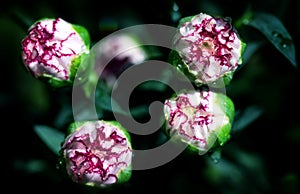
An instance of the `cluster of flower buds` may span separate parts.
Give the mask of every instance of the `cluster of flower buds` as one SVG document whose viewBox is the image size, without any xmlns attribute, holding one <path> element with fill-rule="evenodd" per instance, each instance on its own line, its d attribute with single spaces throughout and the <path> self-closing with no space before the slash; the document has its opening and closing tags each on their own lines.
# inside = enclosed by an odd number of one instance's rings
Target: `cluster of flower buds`
<svg viewBox="0 0 300 194">
<path fill-rule="evenodd" d="M 69 23 L 60 18 L 53 19 L 51 18 L 44 18 L 34 23 L 29 29 L 27 36 L 22 41 L 22 54 L 24 63 L 27 69 L 31 72 L 33 76 L 47 82 L 54 87 L 63 87 L 72 84 L 78 68 L 80 64 L 84 61 L 84 58 L 88 56 L 90 49 L 90 37 L 88 32 L 84 27 Z"/>
<path fill-rule="evenodd" d="M 214 18 L 209 15 L 201 13 L 194 16 L 183 18 L 178 27 L 179 32 L 174 39 L 174 50 L 170 55 L 170 62 L 175 65 L 189 77 L 198 88 L 194 91 L 184 91 L 164 101 L 165 131 L 170 137 L 175 136 L 177 140 L 188 144 L 190 149 L 200 154 L 204 154 L 216 146 L 222 146 L 230 137 L 230 131 L 234 116 L 234 105 L 230 98 L 224 94 L 215 92 L 207 88 L 200 88 L 200 86 L 209 85 L 221 79 L 225 84 L 229 83 L 238 65 L 242 63 L 242 55 L 246 45 L 239 37 L 229 18 Z M 117 121 L 96 120 L 98 121 L 87 121 L 75 122 L 70 125 L 68 134 L 63 142 L 60 153 L 64 161 L 67 173 L 74 182 L 86 185 L 104 187 L 117 183 L 125 183 L 131 176 L 133 151 L 129 134 Z M 26 67 L 35 77 L 43 80 L 55 87 L 60 87 L 72 84 L 75 78 L 78 68 L 91 54 L 89 33 L 84 27 L 68 23 L 60 18 L 54 19 L 46 18 L 38 21 L 29 28 L 28 35 L 22 40 L 23 60 Z M 96 65 L 95 71 L 100 70 L 107 82 L 114 81 L 119 74 L 130 65 L 141 63 L 148 57 L 136 41 L 128 34 L 119 34 L 107 38 L 94 48 L 96 57 L 94 61 Z"/>
<path fill-rule="evenodd" d="M 116 121 L 107 121 L 100 120 L 96 121 L 85 121 L 72 123 L 69 128 L 69 134 L 66 138 L 62 146 L 61 153 L 65 161 L 67 172 L 74 182 L 87 185 L 94 186 L 105 187 L 117 183 L 122 183 L 128 181 L 131 176 L 132 146 L 131 148 L 130 136 L 127 131 Z"/>
<path fill-rule="evenodd" d="M 211 85 L 221 79 L 227 84 L 231 81 L 234 72 L 242 62 L 242 55 L 245 49 L 246 45 L 240 38 L 236 30 L 232 24 L 230 18 L 215 18 L 209 15 L 202 13 L 198 14 L 198 15 L 186 17 L 181 19 L 178 26 L 178 33 L 174 39 L 174 50 L 170 56 L 170 62 L 182 71 L 198 86 L 205 84 L 207 85 Z"/>
<path fill-rule="evenodd" d="M 196 151 L 200 154 L 204 154 L 213 147 L 218 146 L 222 146 L 230 137 L 230 130 L 234 115 L 234 105 L 230 98 L 222 93 L 217 93 L 209 90 L 207 91 L 189 91 L 183 92 L 166 100 L 164 104 L 164 111 L 166 122 L 166 133 L 170 136 L 174 136 L 178 139 L 188 144 L 192 151 Z"/>
<path fill-rule="evenodd" d="M 246 45 L 240 38 L 237 31 L 231 23 L 231 18 L 216 18 L 203 13 L 183 18 L 179 21 L 178 32 L 174 38 L 174 49 L 170 54 L 169 61 L 174 65 L 190 79 L 198 89 L 198 91 L 186 91 L 166 100 L 164 106 L 164 111 L 166 122 L 166 131 L 169 136 L 174 136 L 178 139 L 188 144 L 192 151 L 196 151 L 200 154 L 203 154 L 210 150 L 214 147 L 221 146 L 230 138 L 230 133 L 235 111 L 233 103 L 230 98 L 221 92 L 217 93 L 212 91 L 211 88 L 224 87 L 229 84 L 235 71 L 242 62 L 242 56 L 245 49 Z"/>
</svg>

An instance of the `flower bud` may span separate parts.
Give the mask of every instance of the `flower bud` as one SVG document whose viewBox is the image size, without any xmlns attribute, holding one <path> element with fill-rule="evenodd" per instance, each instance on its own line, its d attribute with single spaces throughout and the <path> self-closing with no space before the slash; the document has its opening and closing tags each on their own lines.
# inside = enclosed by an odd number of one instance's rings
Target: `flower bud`
<svg viewBox="0 0 300 194">
<path fill-rule="evenodd" d="M 118 33 L 108 36 L 100 42 L 101 43 L 93 47 L 94 51 L 96 67 L 96 71 L 101 73 L 101 78 L 105 80 L 108 85 L 112 86 L 118 77 L 121 73 L 132 65 L 140 64 L 148 58 L 146 51 L 142 48 L 141 44 L 135 37 L 130 34 L 122 32 L 123 33 Z"/>
<path fill-rule="evenodd" d="M 232 78 L 233 73 L 242 62 L 242 55 L 246 46 L 245 42 L 242 42 L 236 30 L 232 24 L 230 18 L 213 18 L 212 16 L 201 13 L 194 16 L 186 17 L 180 20 L 180 23 L 178 27 L 178 33 L 174 39 L 174 50 L 170 56 L 170 62 L 176 66 L 189 76 L 192 80 L 198 86 L 205 84 L 210 84 L 218 81 L 218 79 L 223 78 L 226 85 L 228 84 Z"/>
<path fill-rule="evenodd" d="M 200 154 L 203 154 L 210 150 L 212 147 L 221 146 L 230 139 L 230 132 L 234 114 L 234 106 L 229 97 L 221 93 L 216 93 L 212 91 L 193 91 L 189 92 L 184 92 L 165 101 L 164 106 L 164 111 L 166 122 L 166 131 L 169 136 L 174 136 L 181 141 L 188 144 L 192 151 L 196 151 Z"/>
<path fill-rule="evenodd" d="M 78 67 L 89 52 L 90 38 L 88 31 L 82 26 L 71 24 L 60 18 L 55 19 L 45 18 L 36 22 L 29 28 L 27 36 L 22 41 L 22 55 L 25 66 L 33 75 L 35 77 L 48 82 L 54 87 L 59 87 L 72 84 Z"/>
<path fill-rule="evenodd" d="M 131 171 L 132 151 L 130 137 L 126 130 L 116 121 L 106 121 L 100 120 L 98 121 L 90 121 L 76 122 L 70 125 L 70 133 L 66 138 L 61 150 L 61 153 L 65 160 L 67 172 L 74 182 L 91 186 L 105 187 L 117 183 L 122 183 L 128 181 L 131 176 Z"/>
</svg>

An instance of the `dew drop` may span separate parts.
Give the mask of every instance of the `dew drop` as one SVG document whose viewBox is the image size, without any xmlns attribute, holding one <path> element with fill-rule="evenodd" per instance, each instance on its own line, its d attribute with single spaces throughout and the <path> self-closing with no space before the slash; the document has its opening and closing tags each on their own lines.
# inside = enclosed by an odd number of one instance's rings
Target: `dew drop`
<svg viewBox="0 0 300 194">
<path fill-rule="evenodd" d="M 280 43 L 283 48 L 287 48 L 288 46 L 292 44 L 292 40 L 285 38 L 283 39 L 282 39 L 281 43 Z"/>
<path fill-rule="evenodd" d="M 288 47 L 287 46 L 287 44 L 283 43 L 280 45 L 284 48 Z"/>
<path fill-rule="evenodd" d="M 292 41 L 291 39 L 285 37 L 281 34 L 275 31 L 273 33 L 272 31 L 272 36 L 276 38 L 276 39 L 280 41 L 280 46 L 283 48 L 287 48 L 288 46 Z"/>
<path fill-rule="evenodd" d="M 248 19 L 244 19 L 243 22 L 245 25 L 249 24 L 250 20 Z"/>
<path fill-rule="evenodd" d="M 210 160 L 211 158 L 212 162 L 217 163 L 220 161 L 221 157 L 221 152 L 222 151 L 218 150 L 214 152 L 210 155 Z"/>
<path fill-rule="evenodd" d="M 211 154 L 210 158 L 212 162 L 216 164 L 219 163 L 220 159 L 220 157 L 216 157 L 212 155 Z"/>
<path fill-rule="evenodd" d="M 174 2 L 173 7 L 173 11 L 177 12 L 179 10 L 179 6 Z"/>
<path fill-rule="evenodd" d="M 212 159 L 213 163 L 217 164 L 219 161 L 219 159 L 213 158 Z"/>
<path fill-rule="evenodd" d="M 272 31 L 272 36 L 277 37 L 279 37 L 279 33 L 275 31 L 273 33 Z"/>
<path fill-rule="evenodd" d="M 180 64 L 177 64 L 177 69 L 180 70 L 184 67 Z"/>
<path fill-rule="evenodd" d="M 63 162 L 60 160 L 56 165 L 56 169 L 59 170 L 62 168 Z"/>
</svg>

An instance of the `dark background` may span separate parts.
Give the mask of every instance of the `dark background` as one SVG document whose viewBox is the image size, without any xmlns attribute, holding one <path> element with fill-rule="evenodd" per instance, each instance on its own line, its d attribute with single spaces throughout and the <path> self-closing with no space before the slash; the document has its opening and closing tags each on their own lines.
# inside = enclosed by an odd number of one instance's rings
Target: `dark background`
<svg viewBox="0 0 300 194">
<path fill-rule="evenodd" d="M 234 102 L 237 110 L 244 110 L 251 106 L 259 107 L 263 114 L 245 128 L 232 134 L 232 138 L 224 147 L 224 152 L 220 161 L 214 165 L 207 156 L 200 156 L 183 153 L 171 162 L 154 169 L 133 172 L 131 180 L 126 184 L 112 188 L 99 190 L 85 187 L 74 183 L 68 179 L 62 171 L 56 168 L 57 156 L 53 154 L 33 130 L 33 126 L 37 124 L 57 126 L 57 118 L 63 102 L 69 103 L 71 98 L 63 93 L 55 91 L 33 78 L 24 68 L 21 57 L 21 41 L 24 37 L 30 24 L 43 17 L 61 17 L 67 21 L 85 26 L 90 32 L 92 41 L 96 42 L 115 30 L 136 24 L 161 24 L 176 26 L 176 21 L 172 20 L 173 1 L 109 1 L 105 2 L 85 0 L 81 1 L 62 0 L 36 1 L 9 1 L 0 7 L 0 37 L 1 73 L 0 77 L 1 139 L 1 190 L 11 193 L 19 191 L 44 193 L 42 192 L 109 193 L 140 193 L 144 192 L 177 193 L 294 193 L 300 193 L 299 150 L 300 146 L 299 97 L 299 70 L 291 65 L 289 61 L 267 40 L 251 57 L 241 69 L 237 71 L 227 92 Z M 268 0 L 222 1 L 210 0 L 188 1 L 176 1 L 181 16 L 188 16 L 197 14 L 201 12 L 231 17 L 233 21 L 237 20 L 249 7 L 256 11 L 262 11 L 273 14 L 280 19 L 293 38 L 297 55 L 299 51 L 300 15 L 300 2 L 295 0 Z M 240 33 L 245 37 L 265 38 L 257 31 L 250 28 Z"/>
</svg>

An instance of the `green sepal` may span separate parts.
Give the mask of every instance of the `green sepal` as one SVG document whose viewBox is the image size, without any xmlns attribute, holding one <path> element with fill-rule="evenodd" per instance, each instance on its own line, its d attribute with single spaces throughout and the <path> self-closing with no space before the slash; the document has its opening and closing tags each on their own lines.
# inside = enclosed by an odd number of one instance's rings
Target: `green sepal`
<svg viewBox="0 0 300 194">
<path fill-rule="evenodd" d="M 120 171 L 119 176 L 118 174 L 118 179 L 116 183 L 116 184 L 120 184 L 125 183 L 129 181 L 132 175 L 132 166 L 131 163 L 128 167 Z"/>
<path fill-rule="evenodd" d="M 64 80 L 56 78 L 51 75 L 44 74 L 41 76 L 37 78 L 44 82 L 49 84 L 51 87 L 55 88 L 59 88 L 71 86 L 73 82 L 69 79 L 68 80 Z"/>
<path fill-rule="evenodd" d="M 241 40 L 241 45 L 242 43 L 241 48 L 241 56 L 238 62 L 239 65 L 243 63 L 243 55 L 247 47 L 247 43 L 244 42 L 241 37 L 237 37 Z"/>
<path fill-rule="evenodd" d="M 90 49 L 91 41 L 90 35 L 88 31 L 85 27 L 79 25 L 73 24 L 71 24 L 73 28 L 79 35 L 82 39 L 85 45 L 88 50 Z"/>
<path fill-rule="evenodd" d="M 79 128 L 81 126 L 88 122 L 93 122 L 91 121 L 76 121 L 72 123 L 68 126 L 67 131 L 67 136 L 68 136 L 77 131 Z"/>
<path fill-rule="evenodd" d="M 226 95 L 221 93 L 218 93 L 216 99 L 216 103 L 219 104 L 221 109 L 229 120 L 229 122 L 216 131 L 216 132 L 218 143 L 219 146 L 223 146 L 230 138 L 230 135 L 233 121 L 235 113 L 235 108 L 234 104 L 230 98 Z"/>
<path fill-rule="evenodd" d="M 194 83 L 196 76 L 190 72 L 187 65 L 182 59 L 177 50 L 171 50 L 169 54 L 169 58 L 168 59 L 169 63 L 175 67 L 176 67 L 177 70 L 187 77 L 190 81 Z M 184 79 L 183 81 L 185 81 Z"/>
<path fill-rule="evenodd" d="M 189 22 L 195 17 L 194 15 L 192 16 L 188 16 L 184 17 L 179 20 L 177 28 L 181 27 L 184 23 Z"/>
</svg>

